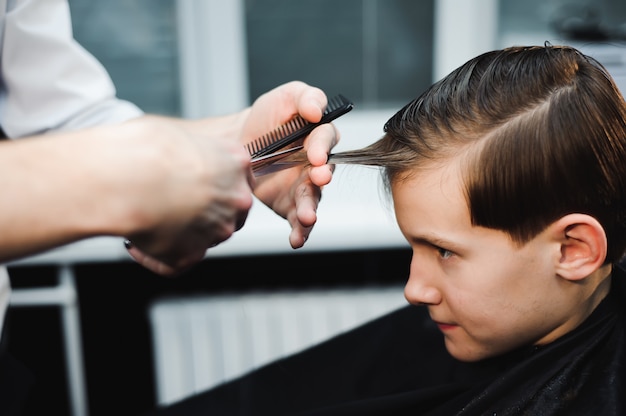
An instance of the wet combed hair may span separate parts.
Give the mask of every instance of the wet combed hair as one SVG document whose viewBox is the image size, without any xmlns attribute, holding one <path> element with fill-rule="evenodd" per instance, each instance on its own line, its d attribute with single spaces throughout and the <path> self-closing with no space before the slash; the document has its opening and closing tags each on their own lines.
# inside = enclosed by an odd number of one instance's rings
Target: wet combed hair
<svg viewBox="0 0 626 416">
<path fill-rule="evenodd" d="M 570 213 L 584 213 L 596 218 L 606 231 L 609 245 L 607 263 L 619 260 L 626 249 L 626 108 L 624 99 L 608 72 L 600 63 L 572 47 L 545 45 L 524 47 L 513 47 L 486 53 L 472 59 L 435 84 L 399 111 L 385 124 L 383 137 L 368 147 L 335 155 L 330 163 L 349 163 L 382 167 L 384 183 L 389 190 L 393 183 L 409 178 L 430 162 L 443 162 L 462 154 L 463 180 L 471 220 L 474 225 L 504 231 L 519 244 L 527 242 L 560 217 Z"/>
</svg>

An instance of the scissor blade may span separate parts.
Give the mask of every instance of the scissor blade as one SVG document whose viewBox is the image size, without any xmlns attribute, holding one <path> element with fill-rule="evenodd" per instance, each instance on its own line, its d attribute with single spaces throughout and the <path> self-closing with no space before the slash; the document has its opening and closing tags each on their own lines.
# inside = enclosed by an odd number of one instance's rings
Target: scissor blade
<svg viewBox="0 0 626 416">
<path fill-rule="evenodd" d="M 252 160 L 252 169 L 255 177 L 261 176 L 293 167 L 307 164 L 308 160 L 305 152 L 301 151 L 304 146 L 298 146 L 274 154 L 256 158 Z M 359 155 L 353 156 L 343 156 L 332 153 L 328 155 L 327 164 L 357 164 L 375 166 L 381 166 L 370 159 L 365 159 Z"/>
<path fill-rule="evenodd" d="M 259 157 L 252 159 L 252 169 L 255 177 L 261 176 L 303 164 L 307 162 L 306 155 L 304 152 L 299 152 L 304 148 L 301 144 L 300 146 L 296 146 L 268 155 Z"/>
</svg>

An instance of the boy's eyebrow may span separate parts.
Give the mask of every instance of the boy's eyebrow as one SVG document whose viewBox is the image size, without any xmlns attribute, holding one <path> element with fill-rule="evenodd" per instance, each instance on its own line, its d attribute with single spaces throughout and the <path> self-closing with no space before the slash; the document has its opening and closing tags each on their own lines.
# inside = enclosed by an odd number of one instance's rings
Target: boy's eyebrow
<svg viewBox="0 0 626 416">
<path fill-rule="evenodd" d="M 448 248 L 454 251 L 455 248 L 460 248 L 459 244 L 435 234 L 424 234 L 422 235 L 411 235 L 408 237 L 409 241 L 419 244 L 427 244 L 432 246 Z"/>
</svg>

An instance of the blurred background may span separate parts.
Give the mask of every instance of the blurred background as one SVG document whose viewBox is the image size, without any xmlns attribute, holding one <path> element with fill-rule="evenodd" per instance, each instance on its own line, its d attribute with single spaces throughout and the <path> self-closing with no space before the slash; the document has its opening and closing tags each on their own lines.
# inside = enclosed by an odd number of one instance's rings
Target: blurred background
<svg viewBox="0 0 626 416">
<path fill-rule="evenodd" d="M 27 414 L 89 415 L 133 415 L 210 386 L 278 356 L 292 352 L 404 303 L 401 288 L 407 276 L 410 254 L 379 191 L 377 172 L 357 167 L 338 167 L 333 183 L 325 191 L 317 225 L 304 249 L 293 252 L 288 246 L 288 225 L 256 203 L 243 231 L 208 254 L 204 262 L 178 279 L 166 279 L 150 274 L 127 259 L 120 240 L 102 239 L 73 245 L 10 265 L 11 282 L 16 291 L 8 327 L 9 349 L 40 378 Z M 626 3 L 622 0 L 335 0 L 69 0 L 76 39 L 102 62 L 112 76 L 120 97 L 134 102 L 147 112 L 192 118 L 238 111 L 267 90 L 295 78 L 322 88 L 329 96 L 341 93 L 353 100 L 356 109 L 336 121 L 343 138 L 337 149 L 361 147 L 380 137 L 385 120 L 431 84 L 468 59 L 487 50 L 520 44 L 571 44 L 600 59 L 626 91 Z M 293 311 L 291 322 L 271 315 Z M 326 326 L 315 329 L 322 314 Z M 283 303 L 283 312 L 268 308 Z M 285 302 L 296 297 L 297 304 Z"/>
</svg>

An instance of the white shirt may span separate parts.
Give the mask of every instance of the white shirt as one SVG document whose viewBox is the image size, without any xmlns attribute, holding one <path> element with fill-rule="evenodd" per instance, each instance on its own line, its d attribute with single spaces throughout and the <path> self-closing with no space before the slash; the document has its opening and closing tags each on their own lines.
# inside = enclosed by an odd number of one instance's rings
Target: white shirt
<svg viewBox="0 0 626 416">
<path fill-rule="evenodd" d="M 71 130 L 97 125 L 120 122 L 142 115 L 142 111 L 133 104 L 116 98 L 116 90 L 108 74 L 102 65 L 73 39 L 68 0 L 0 0 L 0 125 L 9 138 L 14 139 L 30 135 L 62 130 Z M 0 334 L 5 317 L 10 295 L 10 284 L 6 268 L 0 265 Z"/>
</svg>

